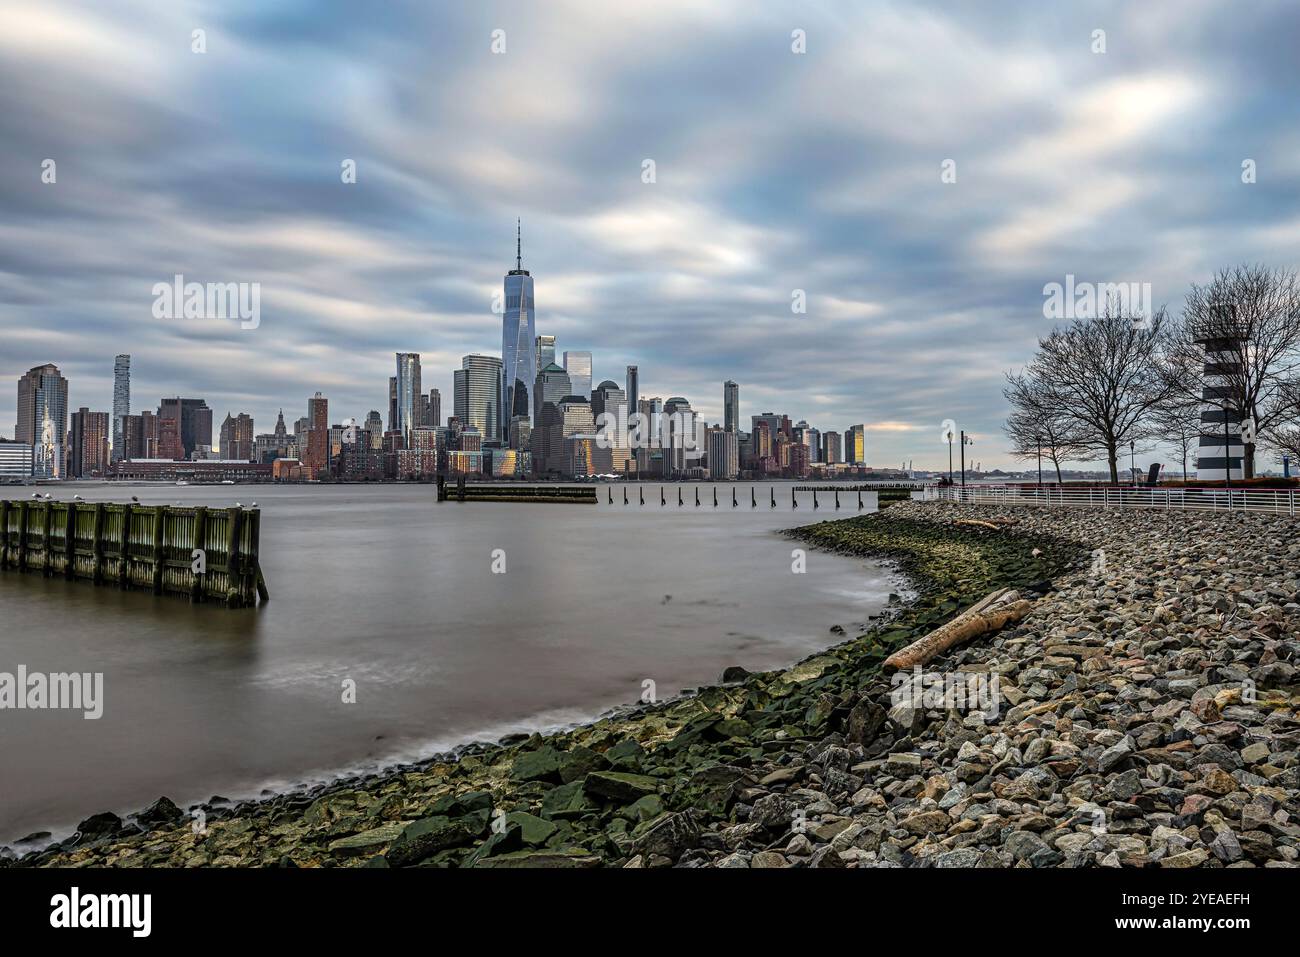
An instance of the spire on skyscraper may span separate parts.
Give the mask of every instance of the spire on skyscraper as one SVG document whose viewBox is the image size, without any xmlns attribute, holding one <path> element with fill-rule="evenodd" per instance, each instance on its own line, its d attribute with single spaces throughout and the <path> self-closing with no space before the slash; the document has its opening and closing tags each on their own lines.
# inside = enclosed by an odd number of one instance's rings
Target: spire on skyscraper
<svg viewBox="0 0 1300 957">
<path fill-rule="evenodd" d="M 522 270 L 521 245 L 521 221 L 517 218 L 517 270 Z"/>
</svg>

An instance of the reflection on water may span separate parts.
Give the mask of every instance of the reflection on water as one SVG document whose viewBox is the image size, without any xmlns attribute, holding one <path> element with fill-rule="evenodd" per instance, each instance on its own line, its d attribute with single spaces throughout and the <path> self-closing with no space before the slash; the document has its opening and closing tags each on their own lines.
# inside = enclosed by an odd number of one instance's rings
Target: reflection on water
<svg viewBox="0 0 1300 957">
<path fill-rule="evenodd" d="M 791 574 L 793 544 L 773 531 L 815 519 L 808 492 L 793 513 L 787 487 L 776 486 L 777 509 L 769 506 L 766 486 L 758 486 L 759 509 L 748 508 L 748 485 L 736 488 L 743 507 L 730 508 L 730 486 L 720 486 L 716 511 L 706 484 L 697 509 L 687 485 L 687 504 L 659 506 L 659 486 L 646 486 L 647 506 L 621 505 L 621 487 L 598 505 L 434 502 L 433 486 L 118 487 L 87 485 L 57 489 L 60 498 L 79 492 L 89 499 L 219 505 L 256 499 L 263 510 L 262 551 L 272 601 L 257 609 L 231 610 L 16 573 L 0 574 L 0 671 L 104 672 L 104 717 L 88 722 L 77 712 L 0 710 L 0 841 L 41 828 L 65 829 L 93 811 L 134 811 L 163 793 L 182 804 L 219 794 L 233 798 L 354 768 L 411 759 L 470 740 L 527 728 L 573 723 L 640 697 L 643 679 L 654 680 L 660 698 L 713 680 L 733 663 L 755 670 L 783 666 L 840 639 L 827 629 L 863 623 L 885 603 L 892 581 L 873 564 L 810 551 L 805 575 Z M 843 510 L 819 509 L 816 519 L 857 514 L 853 493 L 842 493 Z M 492 573 L 492 551 L 505 551 L 505 574 Z M 355 704 L 342 701 L 346 679 L 356 682 Z"/>
</svg>

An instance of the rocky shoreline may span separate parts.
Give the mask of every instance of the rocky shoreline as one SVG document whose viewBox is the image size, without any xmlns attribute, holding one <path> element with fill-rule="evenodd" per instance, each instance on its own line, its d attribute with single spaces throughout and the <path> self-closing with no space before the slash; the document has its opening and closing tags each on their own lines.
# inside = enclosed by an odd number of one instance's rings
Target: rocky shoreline
<svg viewBox="0 0 1300 957">
<path fill-rule="evenodd" d="M 165 798 L 125 821 L 106 813 L 89 818 L 71 839 L 22 857 L 0 856 L 0 866 L 153 866 L 718 867 L 1294 866 L 1300 858 L 1300 687 L 1300 539 L 1295 519 L 1269 515 L 978 506 L 905 502 L 882 513 L 795 529 L 790 536 L 817 548 L 889 558 L 912 580 L 917 597 L 874 628 L 787 670 L 757 674 L 729 668 L 720 685 L 558 734 L 523 736 L 322 789 L 204 810 L 202 826 Z M 886 656 L 1003 586 L 1036 600 L 1025 620 L 929 663 L 944 684 L 886 677 L 880 666 Z M 997 528 L 957 523 L 971 518 L 1012 520 Z"/>
</svg>

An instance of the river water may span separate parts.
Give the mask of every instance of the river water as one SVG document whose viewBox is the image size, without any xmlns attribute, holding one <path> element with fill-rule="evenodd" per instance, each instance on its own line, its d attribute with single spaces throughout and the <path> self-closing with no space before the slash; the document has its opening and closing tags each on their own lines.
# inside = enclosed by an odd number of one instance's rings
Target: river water
<svg viewBox="0 0 1300 957">
<path fill-rule="evenodd" d="M 808 551 L 805 574 L 792 573 L 794 544 L 775 531 L 814 520 L 810 493 L 792 511 L 789 488 L 776 484 L 777 508 L 770 507 L 769 485 L 758 485 L 759 508 L 749 507 L 749 485 L 736 486 L 741 508 L 730 507 L 730 485 L 718 486 L 719 507 L 713 509 L 711 487 L 681 486 L 686 506 L 676 506 L 677 485 L 665 486 L 668 507 L 660 506 L 660 485 L 645 485 L 645 508 L 634 484 L 623 507 L 621 485 L 612 485 L 615 503 L 594 505 L 517 503 L 436 503 L 433 486 L 187 486 L 71 484 L 52 489 L 58 499 L 80 493 L 87 499 L 218 506 L 257 502 L 262 511 L 262 566 L 272 599 L 260 608 L 235 610 L 14 572 L 0 573 L 0 673 L 103 672 L 103 716 L 89 721 L 78 711 L 0 709 L 0 845 L 41 829 L 65 834 L 82 818 L 101 810 L 134 811 L 164 794 L 183 806 L 218 795 L 239 798 L 421 757 L 473 740 L 576 723 L 640 698 L 650 680 L 659 699 L 716 680 L 727 665 L 759 670 L 781 667 L 841 640 L 828 629 L 837 623 L 850 630 L 881 610 L 898 580 L 878 564 Z M 856 493 L 843 493 L 840 512 L 824 493 L 817 520 L 858 514 Z M 355 683 L 355 702 L 344 702 L 346 683 Z M 31 489 L 4 490 L 10 498 L 30 495 Z"/>
</svg>

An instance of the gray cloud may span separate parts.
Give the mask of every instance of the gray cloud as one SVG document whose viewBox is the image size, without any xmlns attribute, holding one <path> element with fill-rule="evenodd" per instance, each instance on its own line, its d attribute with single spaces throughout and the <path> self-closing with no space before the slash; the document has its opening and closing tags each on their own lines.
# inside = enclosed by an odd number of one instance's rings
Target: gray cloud
<svg viewBox="0 0 1300 957">
<path fill-rule="evenodd" d="M 12 427 L 15 378 L 32 365 L 54 360 L 69 375 L 71 405 L 109 408 L 113 354 L 132 352 L 136 409 L 175 393 L 205 396 L 218 414 L 248 410 L 267 431 L 281 405 L 291 421 L 318 388 L 330 397 L 333 420 L 384 408 L 394 351 L 420 351 L 426 382 L 451 399 L 451 371 L 466 352 L 498 352 L 501 328 L 489 305 L 512 258 L 514 217 L 523 218 L 526 264 L 536 276 L 539 330 L 559 336 L 559 349 L 591 349 L 597 381 L 638 363 L 645 394 L 686 395 L 712 420 L 720 416 L 722 379 L 741 382 L 743 414 L 780 410 L 827 430 L 869 422 L 872 464 L 946 465 L 938 424 L 948 417 L 977 435 L 976 459 L 1004 466 L 1002 373 L 1023 363 L 1050 325 L 1042 316 L 1042 286 L 1072 272 L 1082 280 L 1151 282 L 1157 300 L 1177 309 L 1188 284 L 1233 261 L 1295 262 L 1300 251 L 1295 40 L 1300 13 L 1280 2 L 1257 4 L 1248 18 L 1209 2 L 1051 9 L 1038 5 L 831 3 L 594 5 L 589 3 L 281 4 L 183 2 L 123 5 L 15 0 L 0 38 L 0 334 L 0 431 Z M 262 326 L 153 319 L 151 287 L 179 272 L 192 280 L 261 282 Z M 358 184 L 340 183 L 342 159 L 358 161 Z M 807 290 L 808 314 L 790 313 L 791 290 Z M 58 184 L 40 183 L 40 162 L 56 159 Z M 1242 159 L 1257 161 L 1259 183 L 1240 183 Z M 790 53 L 792 29 L 807 30 L 808 53 Z M 492 55 L 490 32 L 506 30 L 507 54 Z M 207 30 L 207 54 L 190 52 L 194 28 Z M 1090 52 L 1092 30 L 1106 30 L 1107 53 Z M 957 162 L 957 183 L 939 182 L 944 159 Z M 656 160 L 658 182 L 641 183 L 643 159 Z"/>
</svg>

